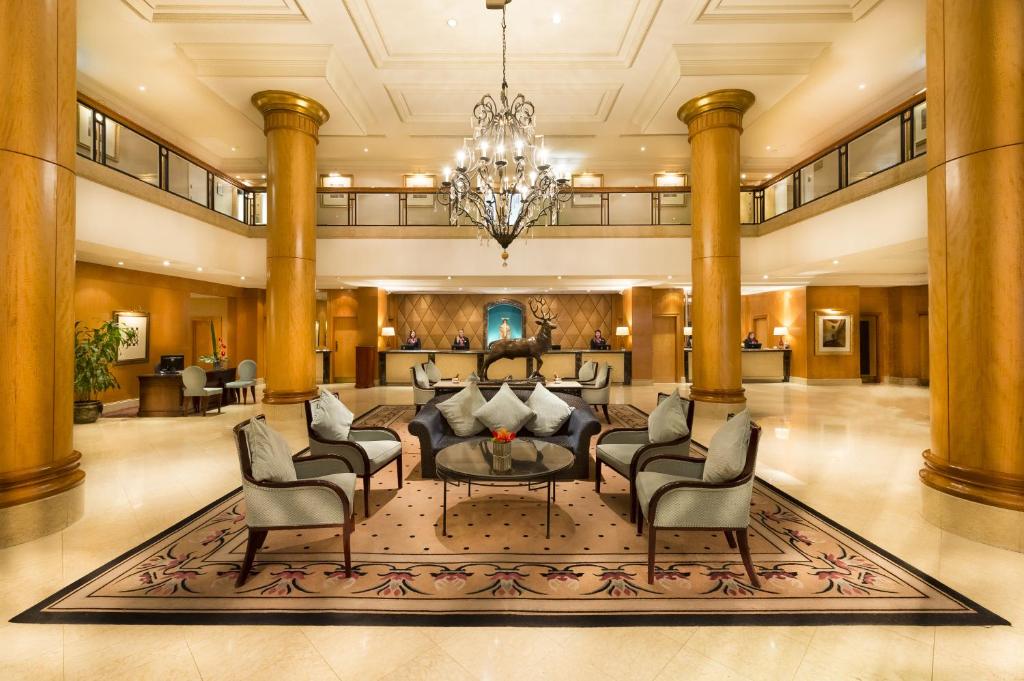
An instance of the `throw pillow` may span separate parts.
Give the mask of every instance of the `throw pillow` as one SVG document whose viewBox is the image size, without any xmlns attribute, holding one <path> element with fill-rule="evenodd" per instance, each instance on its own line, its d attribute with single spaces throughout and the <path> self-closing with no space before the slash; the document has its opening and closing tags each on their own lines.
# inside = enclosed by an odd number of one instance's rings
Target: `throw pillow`
<svg viewBox="0 0 1024 681">
<path fill-rule="evenodd" d="M 520 400 L 507 383 L 503 383 L 501 387 L 491 399 L 473 412 L 475 417 L 493 432 L 501 427 L 515 434 L 526 425 L 535 415 L 534 411 Z"/>
<path fill-rule="evenodd" d="M 354 417 L 353 413 L 332 393 L 326 390 L 321 390 L 319 399 L 311 403 L 312 419 L 312 428 L 317 435 L 324 439 L 338 441 L 347 440 Z"/>
<path fill-rule="evenodd" d="M 597 370 L 597 362 L 593 361 L 589 361 L 582 364 L 577 377 L 578 381 L 583 382 L 595 381 Z"/>
<path fill-rule="evenodd" d="M 252 419 L 245 429 L 253 477 L 260 482 L 289 482 L 297 480 L 297 476 L 288 445 L 282 435 L 268 426 L 263 419 Z"/>
<path fill-rule="evenodd" d="M 689 434 L 689 429 L 686 423 L 686 406 L 678 393 L 678 389 L 659 403 L 650 415 L 648 421 L 648 438 L 651 443 L 662 443 L 676 440 Z"/>
<path fill-rule="evenodd" d="M 486 404 L 486 400 L 480 391 L 477 383 L 472 383 L 445 401 L 436 403 L 437 408 L 442 414 L 457 437 L 468 437 L 478 434 L 485 426 L 474 416 L 474 412 L 480 407 Z"/>
<path fill-rule="evenodd" d="M 431 361 L 429 361 L 423 364 L 423 367 L 428 379 L 431 384 L 435 383 L 441 379 L 441 375 L 440 371 L 435 363 Z"/>
<path fill-rule="evenodd" d="M 415 365 L 413 368 L 414 375 L 417 386 L 428 390 L 430 382 L 427 374 L 423 365 Z"/>
<path fill-rule="evenodd" d="M 542 383 L 537 383 L 531 395 L 525 405 L 536 414 L 529 423 L 529 429 L 535 435 L 543 437 L 555 435 L 569 418 L 574 408 L 549 390 Z"/>
<path fill-rule="evenodd" d="M 705 482 L 719 483 L 734 479 L 742 472 L 745 462 L 750 433 L 750 412 L 745 409 L 720 427 L 713 437 L 709 445 L 702 477 Z"/>
</svg>

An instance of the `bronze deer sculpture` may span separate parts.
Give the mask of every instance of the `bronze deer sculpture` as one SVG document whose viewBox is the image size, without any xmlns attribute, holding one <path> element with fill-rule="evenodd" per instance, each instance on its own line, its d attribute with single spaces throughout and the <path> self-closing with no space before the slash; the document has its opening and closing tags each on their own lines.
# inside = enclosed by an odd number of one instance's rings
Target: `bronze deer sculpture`
<svg viewBox="0 0 1024 681">
<path fill-rule="evenodd" d="M 499 359 L 506 358 L 532 357 L 536 363 L 536 368 L 530 378 L 534 380 L 542 380 L 544 376 L 539 372 L 543 363 L 542 355 L 551 349 L 551 333 L 552 329 L 558 328 L 555 322 L 555 316 L 551 314 L 548 303 L 542 298 L 531 298 L 529 302 L 531 310 L 540 328 L 536 335 L 530 338 L 514 339 L 504 339 L 493 342 L 489 348 L 483 364 L 482 375 L 483 380 L 489 380 L 487 373 L 490 366 Z"/>
</svg>

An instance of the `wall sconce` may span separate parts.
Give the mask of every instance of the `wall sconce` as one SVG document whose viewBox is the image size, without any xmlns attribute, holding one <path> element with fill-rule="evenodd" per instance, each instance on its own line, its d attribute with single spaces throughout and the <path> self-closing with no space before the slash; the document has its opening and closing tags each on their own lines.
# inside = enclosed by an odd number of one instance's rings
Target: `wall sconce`
<svg viewBox="0 0 1024 681">
<path fill-rule="evenodd" d="M 778 336 L 778 348 L 785 348 L 785 336 L 788 335 L 788 328 L 785 326 L 778 326 L 773 328 L 773 335 Z"/>
</svg>

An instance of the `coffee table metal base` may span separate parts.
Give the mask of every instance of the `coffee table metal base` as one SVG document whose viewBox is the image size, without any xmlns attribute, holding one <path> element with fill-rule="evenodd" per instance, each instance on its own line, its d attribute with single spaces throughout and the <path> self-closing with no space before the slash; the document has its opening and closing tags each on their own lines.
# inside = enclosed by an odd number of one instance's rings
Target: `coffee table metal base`
<svg viewBox="0 0 1024 681">
<path fill-rule="evenodd" d="M 491 487 L 526 487 L 528 491 L 544 488 L 546 499 L 546 538 L 550 539 L 551 519 L 551 511 L 552 505 L 556 498 L 556 489 L 555 472 L 543 479 L 520 482 L 510 481 L 496 483 L 476 481 L 476 486 Z M 464 482 L 467 487 L 467 498 L 472 496 L 473 478 L 464 478 L 460 476 L 453 476 L 439 470 L 437 475 L 442 479 L 443 491 L 442 514 L 442 535 L 448 538 L 447 527 L 447 515 L 448 485 L 451 484 L 459 488 Z"/>
</svg>

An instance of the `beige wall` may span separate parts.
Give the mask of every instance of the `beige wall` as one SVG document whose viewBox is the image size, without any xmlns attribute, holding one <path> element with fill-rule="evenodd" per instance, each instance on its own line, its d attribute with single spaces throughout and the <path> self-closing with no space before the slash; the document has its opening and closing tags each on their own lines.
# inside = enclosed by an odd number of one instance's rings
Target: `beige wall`
<svg viewBox="0 0 1024 681">
<path fill-rule="evenodd" d="M 138 396 L 138 375 L 151 372 L 163 354 L 184 354 L 186 364 L 196 363 L 192 353 L 191 320 L 193 316 L 193 301 L 204 300 L 191 298 L 193 293 L 221 297 L 221 302 L 197 303 L 197 310 L 202 311 L 209 307 L 224 314 L 223 331 L 232 365 L 245 358 L 255 359 L 261 371 L 261 307 L 262 291 L 208 283 L 199 281 L 78 262 L 76 266 L 75 287 L 75 319 L 93 327 L 111 318 L 114 311 L 130 310 L 150 313 L 149 359 L 144 363 L 115 366 L 113 372 L 122 387 L 103 394 L 102 401 L 109 402 Z"/>
<path fill-rule="evenodd" d="M 530 336 L 536 331 L 529 308 L 529 296 L 472 294 L 392 294 L 389 317 L 393 320 L 398 338 L 396 348 L 414 327 L 421 339 L 424 349 L 449 348 L 460 327 L 465 331 L 474 349 L 482 349 L 484 341 L 484 308 L 487 303 L 503 299 L 510 299 L 522 303 L 526 309 L 524 334 Z M 545 296 L 557 318 L 558 328 L 552 332 L 553 343 L 562 345 L 563 349 L 587 348 L 595 328 L 600 328 L 614 348 L 619 345 L 613 331 L 619 320 L 614 318 L 613 298 L 620 297 L 613 294 L 562 294 Z"/>
</svg>

